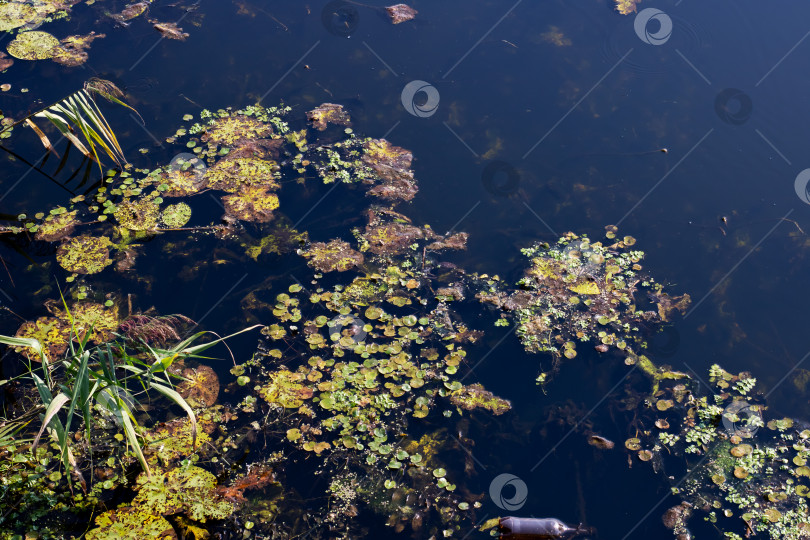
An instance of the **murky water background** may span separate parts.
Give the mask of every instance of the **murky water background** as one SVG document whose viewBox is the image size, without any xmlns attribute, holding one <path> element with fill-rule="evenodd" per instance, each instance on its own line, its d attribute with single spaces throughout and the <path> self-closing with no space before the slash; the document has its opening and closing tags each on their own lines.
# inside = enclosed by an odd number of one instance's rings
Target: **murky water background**
<svg viewBox="0 0 810 540">
<path fill-rule="evenodd" d="M 0 78 L 14 87 L 0 96 L 0 106 L 10 117 L 62 98 L 92 75 L 109 79 L 124 88 L 146 125 L 121 108 L 104 108 L 129 159 L 142 167 L 170 160 L 180 149 L 164 142 L 186 113 L 229 106 L 290 104 L 299 115 L 324 101 L 343 104 L 351 115 L 355 133 L 387 139 L 412 151 L 420 191 L 408 212 L 415 222 L 429 223 L 438 231 L 470 232 L 469 251 L 448 258 L 471 269 L 517 279 L 524 263 L 518 249 L 538 238 L 551 240 L 568 230 L 599 236 L 607 224 L 618 224 L 647 254 L 645 269 L 675 292 L 692 294 L 693 306 L 658 352 L 658 360 L 702 376 L 713 362 L 731 371 L 751 370 L 770 394 L 772 408 L 798 418 L 808 417 L 808 397 L 792 383 L 793 370 L 810 351 L 807 335 L 808 263 L 805 231 L 810 231 L 810 207 L 794 191 L 794 178 L 810 164 L 806 148 L 810 133 L 808 6 L 797 1 L 774 5 L 750 2 L 649 2 L 672 19 L 672 37 L 658 45 L 644 43 L 634 29 L 634 17 L 617 15 L 610 2 L 411 2 L 420 13 L 414 21 L 392 27 L 380 5 L 357 5 L 357 25 L 347 38 L 328 31 L 320 17 L 326 2 L 202 2 L 195 5 L 155 3 L 150 16 L 178 23 L 192 36 L 184 43 L 162 39 L 143 19 L 118 30 L 105 20 L 93 27 L 108 36 L 94 43 L 86 66 L 71 69 L 48 62 L 18 62 Z M 637 463 L 630 469 L 622 452 L 601 452 L 585 444 L 583 436 L 546 421 L 549 407 L 571 404 L 603 435 L 621 442 L 628 434 L 602 397 L 623 378 L 625 367 L 587 354 L 565 365 L 545 396 L 533 382 L 539 362 L 482 317 L 486 346 L 474 351 L 484 360 L 473 373 L 493 392 L 513 401 L 515 414 L 469 428 L 480 493 L 498 473 L 509 472 L 525 480 L 530 494 L 520 515 L 549 516 L 596 525 L 603 538 L 662 538 L 669 533 L 660 525 L 659 515 L 676 500 L 663 499 L 669 488 L 660 476 Z M 244 326 L 238 300 L 268 277 L 296 273 L 296 268 L 229 265 L 227 250 L 214 254 L 226 263 L 207 267 L 191 282 L 179 279 L 179 259 L 149 255 L 140 259 L 167 277 L 137 291 L 140 305 L 164 313 L 181 312 L 223 333 Z M 57 266 L 35 269 L 28 265 L 52 259 L 53 253 L 19 252 L 2 245 L 0 252 L 15 283 L 1 270 L 2 302 L 26 319 L 42 315 L 40 286 L 64 275 Z M 300 199 L 281 200 L 287 215 L 314 239 L 328 239 L 330 231 L 363 222 L 350 195 L 331 194 L 312 209 L 328 188 Z M 64 201 L 66 193 L 58 185 L 3 157 L 1 212 L 10 215 Z M 432 84 L 441 100 L 434 113 L 423 118 L 410 114 L 400 101 L 403 88 L 413 79 Z M 57 35 L 87 31 L 87 23 L 124 6 L 119 1 L 76 7 L 71 20 L 50 24 L 46 30 Z M 502 192 L 503 172 L 489 190 L 483 173 L 494 159 L 514 174 L 507 194 Z M 23 156 L 41 156 L 42 147 L 20 143 L 21 128 L 11 146 Z M 725 120 L 717 112 L 716 100 L 726 88 L 735 88 Z M 207 211 L 194 208 L 200 223 L 217 219 L 222 211 L 212 199 Z M 231 344 L 237 354 L 250 355 L 256 340 L 247 337 Z M 703 538 L 719 536 L 694 519 L 693 531 Z M 4 314 L 2 332 L 14 333 L 18 320 Z M 483 515 L 504 514 L 487 499 Z M 751 113 L 737 109 L 748 97 Z"/>
</svg>

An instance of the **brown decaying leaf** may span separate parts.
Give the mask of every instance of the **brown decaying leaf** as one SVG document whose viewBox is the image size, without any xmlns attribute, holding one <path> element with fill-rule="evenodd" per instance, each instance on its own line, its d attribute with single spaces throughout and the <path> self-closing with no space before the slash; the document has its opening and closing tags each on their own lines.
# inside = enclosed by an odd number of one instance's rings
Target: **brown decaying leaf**
<svg viewBox="0 0 810 540">
<path fill-rule="evenodd" d="M 327 128 L 327 124 L 330 123 L 348 126 L 351 124 L 349 114 L 344 110 L 342 105 L 330 103 L 323 103 L 313 110 L 306 113 L 308 121 L 311 122 L 312 126 L 319 131 L 323 131 Z"/>
<path fill-rule="evenodd" d="M 58 160 L 59 156 L 50 141 L 41 129 L 28 118 L 23 121 L 27 125 L 36 133 L 44 147 L 51 153 L 55 155 Z"/>
<path fill-rule="evenodd" d="M 184 33 L 182 28 L 178 27 L 176 23 L 162 23 L 154 20 L 150 20 L 156 30 L 158 30 L 165 38 L 184 41 L 189 37 L 189 33 Z"/>
<path fill-rule="evenodd" d="M 616 9 L 620 14 L 625 15 L 629 15 L 629 14 L 637 11 L 636 6 L 642 0 L 616 0 Z"/>
<path fill-rule="evenodd" d="M 393 24 L 398 24 L 413 19 L 418 12 L 406 4 L 397 4 L 395 5 L 386 7 L 386 10 L 391 19 Z"/>
<path fill-rule="evenodd" d="M 85 63 L 88 57 L 86 50 L 90 47 L 91 42 L 96 39 L 106 37 L 106 34 L 97 34 L 93 31 L 86 35 L 77 35 L 69 36 L 61 40 L 61 44 L 55 51 L 52 60 L 60 64 L 72 67 L 78 66 Z"/>
<path fill-rule="evenodd" d="M 12 66 L 14 62 L 13 59 L 7 57 L 6 53 L 2 52 L 0 52 L 0 71 L 3 71 L 7 69 Z"/>
</svg>

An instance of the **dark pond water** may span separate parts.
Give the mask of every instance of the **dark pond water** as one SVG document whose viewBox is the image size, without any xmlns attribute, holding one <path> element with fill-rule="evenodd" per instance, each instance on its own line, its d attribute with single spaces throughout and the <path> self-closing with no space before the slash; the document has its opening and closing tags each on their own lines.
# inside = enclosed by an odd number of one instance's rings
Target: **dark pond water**
<svg viewBox="0 0 810 540">
<path fill-rule="evenodd" d="M 646 255 L 645 269 L 677 294 L 690 293 L 693 305 L 655 348 L 655 360 L 704 377 L 714 362 L 733 372 L 753 371 L 776 414 L 807 418 L 808 394 L 792 382 L 810 351 L 807 332 L 809 200 L 800 173 L 808 167 L 810 101 L 808 7 L 805 3 L 663 1 L 638 6 L 658 8 L 672 25 L 671 36 L 655 42 L 665 29 L 653 19 L 638 34 L 636 14 L 621 16 L 609 1 L 411 2 L 419 13 L 413 21 L 393 26 L 379 4 L 355 5 L 357 17 L 327 25 L 321 15 L 326 3 L 201 1 L 195 4 L 154 1 L 149 16 L 175 22 L 191 35 L 185 42 L 162 39 L 142 17 L 117 28 L 102 12 L 120 10 L 124 3 L 107 1 L 74 7 L 71 18 L 43 28 L 58 36 L 95 30 L 108 36 L 93 43 L 87 64 L 71 68 L 48 62 L 17 61 L 0 79 L 13 87 L 0 95 L 0 108 L 11 118 L 62 98 L 92 76 L 110 79 L 123 89 L 145 124 L 121 108 L 104 107 L 129 160 L 141 167 L 167 161 L 183 149 L 166 143 L 184 114 L 230 106 L 289 104 L 299 116 L 322 102 L 342 103 L 351 116 L 355 133 L 386 139 L 412 151 L 420 191 L 406 212 L 417 223 L 428 223 L 437 231 L 470 232 L 469 249 L 448 259 L 464 268 L 517 280 L 526 262 L 518 251 L 537 239 L 552 241 L 568 230 L 599 237 L 609 223 L 635 238 Z M 619 451 L 604 452 L 587 445 L 582 434 L 548 420 L 553 407 L 569 405 L 600 434 L 620 442 L 630 435 L 605 395 L 619 395 L 626 367 L 586 353 L 565 364 L 545 394 L 534 382 L 541 358 L 525 354 L 508 329 L 488 326 L 483 345 L 473 351 L 474 378 L 513 403 L 513 413 L 471 425 L 477 475 L 467 482 L 472 492 L 486 493 L 494 477 L 509 472 L 524 481 L 529 493 L 518 515 L 549 516 L 596 526 L 602 538 L 664 538 L 671 534 L 661 524 L 660 513 L 677 502 L 666 479 Z M 151 285 L 105 279 L 135 295 L 139 308 L 188 315 L 206 328 L 228 333 L 245 326 L 239 299 L 270 277 L 284 288 L 308 271 L 304 262 L 248 265 L 230 263 L 227 248 L 207 243 L 193 257 L 213 256 L 224 264 L 206 264 L 190 280 L 182 278 L 182 263 L 157 242 L 146 247 L 143 269 L 159 276 Z M 42 300 L 54 297 L 66 273 L 53 263 L 53 250 L 38 245 L 27 251 L 0 245 L 2 303 L 27 320 L 43 315 Z M 314 239 L 327 240 L 333 231 L 362 225 L 358 198 L 323 189 L 281 200 L 287 216 Z M 81 193 L 78 178 L 61 186 L 5 155 L 0 175 L 1 211 L 9 216 L 66 201 L 67 189 Z M 33 162 L 41 157 L 43 149 L 21 127 L 6 146 Z M 195 206 L 195 224 L 219 220 L 222 211 L 212 199 Z M 236 357 L 251 355 L 256 339 L 247 336 L 231 343 Z M 720 538 L 716 529 L 696 518 L 690 528 L 699 538 Z M 506 513 L 485 496 L 480 520 Z M 12 335 L 20 320 L 6 312 L 0 330 Z M 386 535 L 383 525 L 369 516 L 367 527 Z"/>
</svg>

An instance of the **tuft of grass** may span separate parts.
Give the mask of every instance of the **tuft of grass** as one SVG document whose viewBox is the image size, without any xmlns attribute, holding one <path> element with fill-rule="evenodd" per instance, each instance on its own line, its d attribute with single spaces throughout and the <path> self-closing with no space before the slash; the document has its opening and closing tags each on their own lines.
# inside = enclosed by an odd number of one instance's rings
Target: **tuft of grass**
<svg viewBox="0 0 810 540">
<path fill-rule="evenodd" d="M 193 409 L 174 388 L 168 369 L 176 360 L 188 358 L 202 358 L 199 353 L 234 336 L 256 328 L 260 325 L 250 327 L 225 337 L 220 337 L 205 343 L 194 345 L 200 338 L 212 332 L 200 331 L 168 348 L 153 347 L 144 341 L 135 342 L 120 335 L 117 341 L 94 346 L 88 344 L 92 329 L 83 333 L 84 338 L 78 339 L 73 317 L 65 304 L 72 331 L 69 351 L 58 362 L 49 359 L 41 344 L 35 339 L 0 336 L 0 343 L 17 347 L 31 347 L 36 353 L 42 363 L 28 363 L 28 373 L 38 392 L 44 411 L 40 414 L 41 426 L 30 448 L 34 452 L 43 434 L 48 434 L 57 444 L 60 450 L 60 459 L 66 471 L 79 472 L 71 448 L 71 429 L 82 419 L 85 429 L 84 437 L 89 445 L 91 430 L 94 424 L 94 404 L 100 407 L 115 420 L 123 430 L 127 443 L 147 473 L 151 478 L 151 471 L 142 451 L 140 427 L 133 413 L 138 403 L 138 397 L 154 391 L 164 396 L 183 409 L 191 422 L 193 443 L 196 447 L 197 423 Z M 0 446 L 23 427 L 18 423 L 0 424 Z M 82 485 L 87 486 L 79 474 Z"/>
</svg>

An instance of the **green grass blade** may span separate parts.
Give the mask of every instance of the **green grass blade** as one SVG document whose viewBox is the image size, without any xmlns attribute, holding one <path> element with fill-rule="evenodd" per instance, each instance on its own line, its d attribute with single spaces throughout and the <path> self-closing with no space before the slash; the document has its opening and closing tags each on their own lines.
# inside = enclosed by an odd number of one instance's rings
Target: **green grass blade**
<svg viewBox="0 0 810 540">
<path fill-rule="evenodd" d="M 65 393 L 61 392 L 49 403 L 44 415 L 42 425 L 32 444 L 32 451 L 36 449 L 41 436 L 54 417 L 70 399 Z"/>
<path fill-rule="evenodd" d="M 143 453 L 142 449 L 132 422 L 130 418 L 130 412 L 123 404 L 120 396 L 116 396 L 116 402 L 119 407 L 119 416 L 124 427 L 125 434 L 137 457 L 147 474 L 150 479 L 151 477 L 151 471 Z"/>
<path fill-rule="evenodd" d="M 179 393 L 172 389 L 159 383 L 153 382 L 150 386 L 166 396 L 184 409 L 188 416 L 192 426 L 192 447 L 196 449 L 197 427 L 197 423 L 195 414 L 189 405 Z"/>
</svg>

